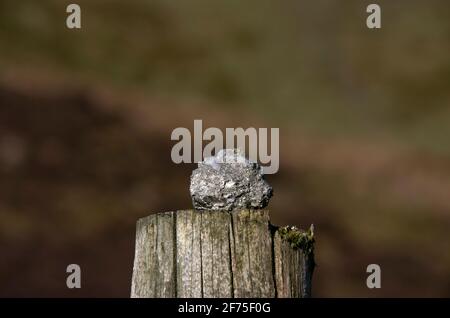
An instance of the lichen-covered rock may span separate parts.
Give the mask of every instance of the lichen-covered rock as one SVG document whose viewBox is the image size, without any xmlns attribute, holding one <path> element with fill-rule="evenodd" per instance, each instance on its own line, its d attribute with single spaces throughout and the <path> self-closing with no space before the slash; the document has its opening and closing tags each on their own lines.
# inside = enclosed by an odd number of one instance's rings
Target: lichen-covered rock
<svg viewBox="0 0 450 318">
<path fill-rule="evenodd" d="M 190 192 L 195 210 L 224 210 L 228 211 L 238 209 L 260 209 L 266 207 L 272 195 L 272 188 L 263 178 L 262 168 L 256 163 L 246 159 L 242 152 L 236 149 L 228 149 L 219 151 L 215 157 L 208 157 L 203 161 L 198 163 L 198 168 L 194 170 L 191 176 Z"/>
</svg>

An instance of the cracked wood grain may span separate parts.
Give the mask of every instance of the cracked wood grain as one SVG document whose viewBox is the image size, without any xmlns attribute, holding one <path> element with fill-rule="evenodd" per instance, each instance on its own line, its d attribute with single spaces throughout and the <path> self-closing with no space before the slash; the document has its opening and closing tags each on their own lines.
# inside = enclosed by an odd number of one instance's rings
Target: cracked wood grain
<svg viewBox="0 0 450 318">
<path fill-rule="evenodd" d="M 314 259 L 312 253 L 308 254 L 301 249 L 293 248 L 290 243 L 281 237 L 276 228 L 270 224 L 268 210 L 245 210 L 229 212 L 185 210 L 155 214 L 141 219 L 137 222 L 135 255 L 131 291 L 131 297 L 152 297 L 210 298 L 221 297 L 225 298 L 240 297 L 310 297 Z"/>
</svg>

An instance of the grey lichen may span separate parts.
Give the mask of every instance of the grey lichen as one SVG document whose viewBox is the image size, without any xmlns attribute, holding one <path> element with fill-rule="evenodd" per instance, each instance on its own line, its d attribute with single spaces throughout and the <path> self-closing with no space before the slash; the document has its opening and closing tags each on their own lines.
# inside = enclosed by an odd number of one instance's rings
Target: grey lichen
<svg viewBox="0 0 450 318">
<path fill-rule="evenodd" d="M 207 158 L 203 161 L 198 163 L 198 168 L 194 170 L 191 176 L 190 189 L 191 199 L 196 210 L 203 210 L 228 211 L 242 209 L 261 209 L 266 207 L 272 195 L 272 188 L 264 179 L 262 168 L 258 164 L 247 159 L 242 152 L 237 149 L 226 149 L 218 152 L 216 156 Z"/>
<path fill-rule="evenodd" d="M 311 225 L 309 229 L 305 231 L 298 228 L 294 226 L 288 226 L 282 227 L 278 229 L 278 233 L 280 234 L 281 238 L 285 240 L 294 248 L 303 250 L 307 254 L 313 253 L 315 240 L 314 237 L 314 225 Z"/>
</svg>

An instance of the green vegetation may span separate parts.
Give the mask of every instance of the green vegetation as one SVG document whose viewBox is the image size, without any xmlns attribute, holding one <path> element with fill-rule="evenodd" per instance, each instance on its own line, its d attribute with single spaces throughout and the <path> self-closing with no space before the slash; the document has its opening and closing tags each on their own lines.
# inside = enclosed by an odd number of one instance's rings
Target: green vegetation
<svg viewBox="0 0 450 318">
<path fill-rule="evenodd" d="M 306 231 L 301 230 L 294 226 L 287 226 L 279 228 L 278 231 L 282 239 L 287 240 L 293 248 L 299 249 L 303 250 L 306 254 L 312 253 L 314 249 L 314 243 L 315 241 L 314 236 L 313 225 Z"/>
<path fill-rule="evenodd" d="M 274 126 L 287 125 L 313 135 L 369 138 L 403 143 L 440 154 L 449 155 L 450 116 L 448 86 L 450 80 L 449 37 L 450 23 L 446 15 L 447 3 L 438 1 L 408 1 L 405 6 L 386 1 L 379 2 L 383 9 L 383 29 L 371 33 L 364 27 L 365 7 L 360 1 L 330 2 L 326 5 L 313 2 L 234 0 L 221 1 L 193 0 L 189 1 L 141 0 L 78 1 L 82 8 L 82 30 L 74 31 L 65 29 L 65 3 L 57 0 L 36 1 L 28 0 L 19 1 L 7 0 L 0 3 L 0 67 L 38 65 L 64 71 L 70 74 L 122 86 L 138 87 L 151 96 L 166 96 L 178 101 L 202 100 L 216 107 L 226 107 L 249 113 L 257 112 Z"/>
</svg>

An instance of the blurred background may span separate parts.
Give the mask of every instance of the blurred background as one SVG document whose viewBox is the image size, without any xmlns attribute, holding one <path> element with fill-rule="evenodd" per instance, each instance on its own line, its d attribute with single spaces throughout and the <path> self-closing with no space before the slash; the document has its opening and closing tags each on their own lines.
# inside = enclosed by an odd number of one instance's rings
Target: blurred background
<svg viewBox="0 0 450 318">
<path fill-rule="evenodd" d="M 419 0 L 375 1 L 382 7 L 382 30 L 369 30 L 366 26 L 366 6 L 373 1 L 291 0 L 201 0 L 179 1 L 155 0 L 80 0 L 82 30 L 66 29 L 66 6 L 72 2 L 57 0 L 0 0 L 0 296 L 128 297 L 130 292 L 136 220 L 152 213 L 190 208 L 189 175 L 196 165 L 172 163 L 170 132 L 177 127 L 193 128 L 193 119 L 202 119 L 204 127 L 280 127 L 280 171 L 266 177 L 276 192 L 269 206 L 273 224 L 305 227 L 315 223 L 317 265 L 313 282 L 314 297 L 450 296 L 450 22 L 448 1 Z M 66 289 L 66 265 L 74 263 L 82 266 L 82 289 Z M 382 266 L 382 289 L 370 290 L 366 287 L 366 266 L 372 263 Z"/>
</svg>

